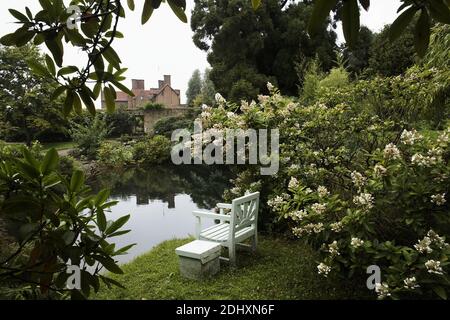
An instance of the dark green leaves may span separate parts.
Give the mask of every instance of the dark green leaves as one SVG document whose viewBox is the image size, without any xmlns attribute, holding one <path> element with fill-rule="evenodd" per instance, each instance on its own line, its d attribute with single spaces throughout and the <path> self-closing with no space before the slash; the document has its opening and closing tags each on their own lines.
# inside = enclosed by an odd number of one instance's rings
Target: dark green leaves
<svg viewBox="0 0 450 320">
<path fill-rule="evenodd" d="M 105 234 L 110 235 L 108 234 L 112 234 L 119 229 L 129 220 L 130 216 L 129 214 L 118 219 L 114 222 L 106 229 Z"/>
<path fill-rule="evenodd" d="M 261 4 L 261 0 L 252 0 L 252 6 L 254 10 L 258 9 Z"/>
<path fill-rule="evenodd" d="M 153 12 L 152 0 L 145 0 L 141 19 L 141 23 L 144 24 L 149 20 Z"/>
<path fill-rule="evenodd" d="M 350 48 L 355 45 L 358 39 L 359 32 L 360 26 L 360 15 L 359 8 L 357 0 L 348 0 L 344 2 L 342 10 L 342 16 L 343 30 L 344 36 Z"/>
<path fill-rule="evenodd" d="M 405 11 L 394 21 L 389 30 L 389 37 L 391 41 L 395 41 L 402 33 L 411 22 L 413 18 L 417 11 L 416 7 L 411 7 Z"/>
<path fill-rule="evenodd" d="M 13 9 L 9 9 L 9 12 L 18 20 L 22 22 L 28 22 L 29 20 L 27 16 L 18 11 Z"/>
<path fill-rule="evenodd" d="M 79 170 L 77 170 L 73 172 L 70 182 L 70 188 L 69 186 L 70 191 L 75 192 L 79 191 L 82 186 L 84 183 L 84 181 L 85 177 L 83 172 Z"/>
<path fill-rule="evenodd" d="M 115 99 L 113 89 L 114 88 L 106 87 L 104 89 L 104 94 L 107 110 L 109 112 L 113 112 L 115 108 Z"/>
<path fill-rule="evenodd" d="M 187 23 L 187 18 L 185 12 L 184 12 L 186 5 L 185 1 L 178 0 L 167 0 L 170 7 L 175 14 L 182 22 Z"/>
<path fill-rule="evenodd" d="M 135 7 L 135 5 L 134 0 L 127 0 L 127 3 L 130 10 L 134 11 Z"/>
<path fill-rule="evenodd" d="M 46 175 L 53 171 L 58 167 L 59 161 L 59 157 L 57 151 L 53 148 L 46 153 L 46 154 L 42 163 L 41 164 L 40 169 L 43 174 Z"/>
<path fill-rule="evenodd" d="M 430 1 L 429 3 L 429 7 L 430 13 L 432 18 L 439 22 L 447 24 L 450 24 L 450 11 L 449 6 L 445 3 L 446 2 L 441 0 L 438 0 L 434 1 Z"/>
<path fill-rule="evenodd" d="M 425 54 L 429 45 L 430 39 L 430 19 L 427 11 L 423 9 L 416 26 L 414 36 L 415 34 L 415 47 L 417 54 L 422 58 Z"/>
<path fill-rule="evenodd" d="M 315 0 L 314 6 L 312 14 L 309 22 L 308 31 L 311 35 L 317 33 L 320 28 L 324 23 L 324 21 L 329 15 L 331 10 L 336 6 L 337 0 Z"/>
</svg>

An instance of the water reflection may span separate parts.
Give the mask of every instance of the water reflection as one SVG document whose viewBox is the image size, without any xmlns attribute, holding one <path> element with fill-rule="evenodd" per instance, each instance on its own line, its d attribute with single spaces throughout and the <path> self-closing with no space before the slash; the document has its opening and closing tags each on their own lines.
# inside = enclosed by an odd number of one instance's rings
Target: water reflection
<svg viewBox="0 0 450 320">
<path fill-rule="evenodd" d="M 108 219 L 115 219 L 126 214 L 132 214 L 126 226 L 131 232 L 116 239 L 116 248 L 132 243 L 138 243 L 126 255 L 117 257 L 120 262 L 125 262 L 149 250 L 155 245 L 165 240 L 189 236 L 194 233 L 195 220 L 192 214 L 193 210 L 213 208 L 217 202 L 223 201 L 221 197 L 225 188 L 229 187 L 230 172 L 220 169 L 203 166 L 160 166 L 147 169 L 131 169 L 121 172 L 110 172 L 102 174 L 92 184 L 95 191 L 106 187 L 111 189 L 111 195 L 110 200 L 119 200 L 118 204 L 112 208 L 112 212 L 107 214 Z M 214 222 L 208 220 L 206 225 L 210 225 Z"/>
</svg>

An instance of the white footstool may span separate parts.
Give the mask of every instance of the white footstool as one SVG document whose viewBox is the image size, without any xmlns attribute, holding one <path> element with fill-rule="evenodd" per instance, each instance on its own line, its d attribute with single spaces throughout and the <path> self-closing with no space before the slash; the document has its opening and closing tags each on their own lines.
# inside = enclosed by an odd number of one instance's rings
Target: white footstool
<svg viewBox="0 0 450 320">
<path fill-rule="evenodd" d="M 192 279 L 199 280 L 213 276 L 220 271 L 220 263 L 219 258 L 221 251 L 221 245 L 218 243 L 200 240 L 196 240 L 175 249 L 176 253 L 179 257 L 181 274 L 186 277 Z"/>
</svg>

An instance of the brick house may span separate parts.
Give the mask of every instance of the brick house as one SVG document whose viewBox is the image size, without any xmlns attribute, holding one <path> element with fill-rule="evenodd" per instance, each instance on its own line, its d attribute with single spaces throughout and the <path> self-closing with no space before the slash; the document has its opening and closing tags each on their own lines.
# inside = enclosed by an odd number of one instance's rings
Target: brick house
<svg viewBox="0 0 450 320">
<path fill-rule="evenodd" d="M 162 104 L 167 108 L 173 108 L 180 107 L 180 90 L 172 88 L 171 83 L 171 75 L 164 75 L 164 80 L 159 80 L 158 88 L 151 88 L 147 90 L 145 88 L 145 80 L 132 79 L 132 87 L 131 89 L 135 96 L 132 97 L 121 91 L 117 91 L 116 107 L 124 106 L 129 110 L 138 110 L 145 106 L 148 103 L 158 103 Z M 102 109 L 106 109 L 106 103 L 102 94 Z"/>
</svg>

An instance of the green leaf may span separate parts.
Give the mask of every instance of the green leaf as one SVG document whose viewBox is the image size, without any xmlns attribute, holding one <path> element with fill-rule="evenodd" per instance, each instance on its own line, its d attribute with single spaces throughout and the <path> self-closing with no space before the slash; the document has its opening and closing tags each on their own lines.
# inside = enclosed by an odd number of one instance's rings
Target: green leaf
<svg viewBox="0 0 450 320">
<path fill-rule="evenodd" d="M 426 10 L 422 9 L 421 14 L 417 22 L 415 30 L 415 45 L 416 51 L 419 57 L 423 57 L 426 53 L 430 40 L 430 21 L 428 13 Z"/>
<path fill-rule="evenodd" d="M 113 113 L 115 109 L 115 99 L 113 93 L 109 87 L 104 87 L 104 93 L 107 110 L 108 113 Z"/>
<path fill-rule="evenodd" d="M 11 46 L 15 45 L 16 42 L 15 35 L 14 33 L 11 33 L 4 36 L 0 39 L 0 43 L 5 46 Z"/>
<path fill-rule="evenodd" d="M 64 76 L 65 75 L 71 74 L 79 71 L 79 69 L 75 66 L 66 66 L 68 67 L 61 68 L 58 72 L 58 77 Z"/>
<path fill-rule="evenodd" d="M 69 91 L 66 96 L 63 107 L 63 114 L 66 116 L 68 116 L 71 112 L 73 110 L 74 98 L 74 93 L 73 91 Z"/>
<path fill-rule="evenodd" d="M 115 86 L 120 90 L 124 92 L 133 97 L 134 97 L 134 93 L 129 89 L 118 81 L 112 80 L 111 81 L 113 84 Z"/>
<path fill-rule="evenodd" d="M 53 59 L 47 54 L 46 53 L 45 58 L 47 67 L 51 74 L 54 76 L 56 75 L 56 68 Z"/>
<path fill-rule="evenodd" d="M 22 22 L 28 22 L 29 20 L 27 16 L 18 11 L 13 9 L 9 9 L 9 12 L 18 20 Z"/>
<path fill-rule="evenodd" d="M 447 296 L 446 292 L 444 288 L 440 286 L 433 286 L 432 289 L 441 299 L 446 300 L 447 300 Z"/>
<path fill-rule="evenodd" d="M 108 198 L 110 194 L 110 190 L 108 189 L 103 189 L 97 194 L 96 198 L 95 203 L 96 206 L 100 206 L 105 203 L 105 202 Z"/>
<path fill-rule="evenodd" d="M 389 29 L 389 37 L 390 41 L 395 41 L 402 33 L 411 22 L 415 15 L 417 11 L 417 8 L 413 7 L 411 7 L 402 13 L 392 24 Z"/>
<path fill-rule="evenodd" d="M 134 11 L 135 7 L 135 5 L 134 0 L 127 0 L 127 2 L 128 6 L 131 11 Z"/>
<path fill-rule="evenodd" d="M 144 25 L 150 18 L 154 10 L 152 5 L 151 0 L 145 0 L 141 20 L 141 24 Z"/>
<path fill-rule="evenodd" d="M 78 115 L 81 115 L 82 113 L 82 104 L 79 95 L 76 93 L 74 93 L 74 96 L 73 107 L 75 111 Z"/>
<path fill-rule="evenodd" d="M 40 168 L 41 172 L 45 175 L 49 174 L 49 173 L 57 168 L 59 161 L 59 157 L 57 151 L 53 148 L 48 151 L 44 157 L 43 161 Z"/>
<path fill-rule="evenodd" d="M 117 53 L 115 51 L 112 47 L 108 47 L 103 53 L 104 58 L 115 68 L 118 70 L 120 70 L 120 66 L 121 60 Z"/>
<path fill-rule="evenodd" d="M 446 24 L 450 24 L 450 10 L 448 6 L 441 0 L 437 0 L 428 2 L 429 3 L 429 7 L 432 18 L 439 22 Z"/>
<path fill-rule="evenodd" d="M 95 258 L 98 261 L 109 271 L 116 274 L 123 274 L 123 272 L 120 267 L 116 264 L 112 258 L 108 257 L 104 257 L 96 255 Z"/>
<path fill-rule="evenodd" d="M 96 114 L 95 105 L 93 101 L 92 102 L 91 92 L 89 88 L 85 86 L 83 86 L 79 92 L 81 99 L 90 113 L 93 115 L 95 115 Z"/>
<path fill-rule="evenodd" d="M 115 251 L 113 255 L 115 256 L 118 255 L 126 254 L 128 250 L 132 248 L 132 247 L 136 245 L 136 243 L 132 244 L 131 244 L 121 248 Z"/>
<path fill-rule="evenodd" d="M 83 172 L 79 170 L 75 170 L 72 175 L 70 183 L 70 187 L 69 187 L 72 192 L 75 192 L 79 191 L 82 186 L 83 186 L 85 177 Z"/>
<path fill-rule="evenodd" d="M 127 215 L 120 218 L 115 221 L 109 226 L 105 232 L 105 234 L 107 234 L 108 235 L 113 233 L 119 229 L 125 224 L 126 224 L 130 217 L 130 215 Z"/>
<path fill-rule="evenodd" d="M 45 40 L 45 44 L 52 54 L 53 57 L 58 67 L 61 67 L 63 62 L 63 57 L 64 53 L 63 46 L 60 39 L 57 37 L 53 38 L 55 39 Z"/>
<path fill-rule="evenodd" d="M 254 10 L 258 9 L 261 4 L 261 0 L 252 0 L 252 6 Z"/>
<path fill-rule="evenodd" d="M 55 90 L 51 96 L 51 100 L 53 101 L 55 100 L 65 92 L 67 88 L 65 86 L 61 86 L 56 89 Z"/>
<path fill-rule="evenodd" d="M 369 10 L 370 6 L 370 0 L 359 0 L 360 3 L 363 8 L 367 11 Z"/>
<path fill-rule="evenodd" d="M 97 212 L 97 224 L 99 228 L 100 231 L 103 232 L 105 231 L 107 224 L 106 216 L 105 215 L 102 209 Z"/>
<path fill-rule="evenodd" d="M 313 34 L 317 33 L 320 29 L 320 27 L 324 25 L 325 20 L 329 15 L 331 10 L 336 6 L 337 0 L 316 0 L 314 4 L 313 10 L 309 21 L 308 30 L 309 34 Z"/>
<path fill-rule="evenodd" d="M 187 23 L 187 17 L 184 11 L 186 9 L 178 5 L 174 0 L 168 0 L 168 3 L 172 10 L 175 14 L 182 22 Z"/>
<path fill-rule="evenodd" d="M 358 5 L 357 0 L 348 0 L 344 2 L 342 12 L 342 16 L 343 30 L 344 36 L 349 47 L 353 47 L 356 43 L 358 39 L 360 27 L 360 14 Z"/>
<path fill-rule="evenodd" d="M 44 76 L 42 77 L 48 76 L 50 75 L 46 67 L 42 65 L 38 62 L 35 60 L 31 60 L 31 59 L 27 61 L 28 66 L 29 66 L 33 73 L 39 76 Z"/>
</svg>

